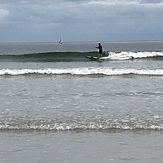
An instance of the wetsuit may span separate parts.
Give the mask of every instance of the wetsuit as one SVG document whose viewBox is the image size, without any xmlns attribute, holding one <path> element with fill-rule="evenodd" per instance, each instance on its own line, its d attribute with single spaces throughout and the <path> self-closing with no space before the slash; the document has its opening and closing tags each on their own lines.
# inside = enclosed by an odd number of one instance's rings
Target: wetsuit
<svg viewBox="0 0 163 163">
<path fill-rule="evenodd" d="M 99 43 L 97 48 L 99 49 L 99 53 L 98 57 L 102 57 L 102 45 Z"/>
<path fill-rule="evenodd" d="M 102 53 L 102 46 L 100 45 L 98 46 L 99 52 L 101 55 Z"/>
</svg>

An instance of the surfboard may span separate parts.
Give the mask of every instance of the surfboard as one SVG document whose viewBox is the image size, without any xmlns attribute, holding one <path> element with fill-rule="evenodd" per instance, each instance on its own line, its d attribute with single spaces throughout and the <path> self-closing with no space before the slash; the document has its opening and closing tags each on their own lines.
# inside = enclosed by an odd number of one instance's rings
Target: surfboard
<svg viewBox="0 0 163 163">
<path fill-rule="evenodd" d="M 84 57 L 93 61 L 96 61 L 100 59 L 97 57 L 90 56 L 86 56 Z"/>
</svg>

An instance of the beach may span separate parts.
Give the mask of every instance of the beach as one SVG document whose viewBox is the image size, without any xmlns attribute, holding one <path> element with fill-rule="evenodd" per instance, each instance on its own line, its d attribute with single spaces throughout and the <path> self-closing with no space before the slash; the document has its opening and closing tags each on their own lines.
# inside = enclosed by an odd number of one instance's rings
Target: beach
<svg viewBox="0 0 163 163">
<path fill-rule="evenodd" d="M 163 145 L 162 141 L 163 129 L 163 112 L 162 108 L 163 104 L 163 42 L 159 41 L 152 42 L 148 41 L 140 42 L 102 42 L 103 48 L 108 55 L 105 60 L 99 61 L 91 61 L 85 57 L 86 55 L 97 56 L 97 52 L 95 48 L 96 42 L 75 42 L 59 44 L 57 43 L 0 43 L 0 84 L 1 88 L 0 95 L 0 163 L 15 163 L 24 162 L 41 163 L 48 162 L 69 163 L 76 162 L 80 163 L 85 162 L 90 162 L 94 163 L 98 162 L 129 163 L 161 163 L 163 160 L 162 155 Z"/>
</svg>

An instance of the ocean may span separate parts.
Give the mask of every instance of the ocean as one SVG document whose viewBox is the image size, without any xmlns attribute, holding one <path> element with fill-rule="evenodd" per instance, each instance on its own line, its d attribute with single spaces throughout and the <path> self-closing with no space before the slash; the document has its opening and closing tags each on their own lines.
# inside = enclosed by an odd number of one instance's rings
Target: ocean
<svg viewBox="0 0 163 163">
<path fill-rule="evenodd" d="M 96 56 L 99 54 L 95 48 L 98 42 L 65 42 L 62 44 L 50 42 L 32 43 L 34 42 L 22 43 L 0 43 L 0 124 L 0 163 L 55 163 L 81 163 L 85 162 L 92 163 L 159 163 L 163 162 L 163 144 L 162 140 L 163 134 L 163 41 L 136 41 L 134 42 L 101 42 L 106 56 L 101 61 L 92 61 L 84 57 L 87 55 Z"/>
</svg>

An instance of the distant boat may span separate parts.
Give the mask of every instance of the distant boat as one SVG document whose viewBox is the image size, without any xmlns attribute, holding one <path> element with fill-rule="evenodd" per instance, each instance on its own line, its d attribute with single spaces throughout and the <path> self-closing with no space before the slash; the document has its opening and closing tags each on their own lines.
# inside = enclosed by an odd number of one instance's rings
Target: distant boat
<svg viewBox="0 0 163 163">
<path fill-rule="evenodd" d="M 61 37 L 60 36 L 59 44 L 62 44 L 63 42 Z"/>
</svg>

